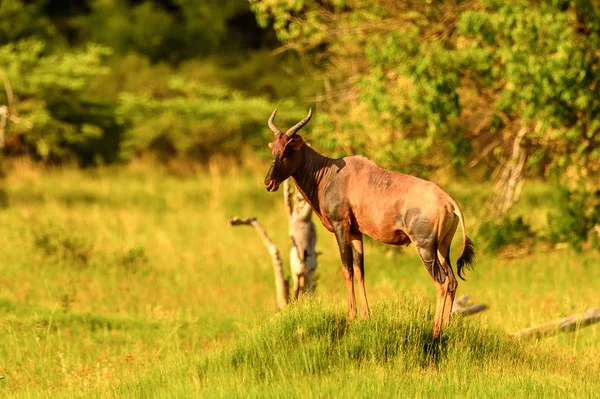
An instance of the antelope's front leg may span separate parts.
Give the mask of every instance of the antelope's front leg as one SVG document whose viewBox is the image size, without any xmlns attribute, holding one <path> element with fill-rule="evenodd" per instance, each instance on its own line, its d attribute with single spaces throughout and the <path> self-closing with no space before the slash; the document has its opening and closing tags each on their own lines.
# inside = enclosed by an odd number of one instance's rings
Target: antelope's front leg
<svg viewBox="0 0 600 399">
<path fill-rule="evenodd" d="M 349 237 L 349 233 L 343 224 L 340 223 L 333 226 L 336 238 L 339 248 L 343 268 L 343 272 L 346 284 L 346 289 L 348 301 L 348 319 L 352 320 L 356 317 L 357 311 L 353 280 L 354 276 L 352 248 L 346 237 Z"/>
<path fill-rule="evenodd" d="M 351 238 L 353 261 L 354 270 L 356 274 L 356 279 L 358 286 L 358 294 L 362 301 L 361 314 L 362 319 L 366 319 L 370 317 L 370 312 L 365 288 L 364 281 L 364 263 L 363 240 L 362 234 L 354 234 Z"/>
</svg>

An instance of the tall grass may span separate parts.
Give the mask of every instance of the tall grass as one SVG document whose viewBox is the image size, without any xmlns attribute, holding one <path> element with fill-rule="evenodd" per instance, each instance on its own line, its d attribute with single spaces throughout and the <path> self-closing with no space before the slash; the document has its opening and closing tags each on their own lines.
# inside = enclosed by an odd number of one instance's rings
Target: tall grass
<svg viewBox="0 0 600 399">
<path fill-rule="evenodd" d="M 507 340 L 506 333 L 600 305 L 598 253 L 538 249 L 510 258 L 494 257 L 478 251 L 478 266 L 458 288 L 490 306 L 490 310 L 469 320 L 454 320 L 439 344 L 430 339 L 434 287 L 412 247 L 400 251 L 366 240 L 366 287 L 373 306 L 373 319 L 346 324 L 344 286 L 334 237 L 319 226 L 319 283 L 315 299 L 296 304 L 277 314 L 270 258 L 252 229 L 228 227 L 229 216 L 257 216 L 266 227 L 287 263 L 287 223 L 280 194 L 264 193 L 262 165 L 251 164 L 241 167 L 217 160 L 206 167 L 159 169 L 141 162 L 122 168 L 45 170 L 22 162 L 13 167 L 4 183 L 6 206 L 0 210 L 0 337 L 0 395 L 28 397 L 103 396 L 228 397 L 349 396 L 428 397 L 434 395 L 483 397 L 508 396 L 584 396 L 597 389 L 600 337 L 598 326 L 538 341 L 516 342 Z M 484 188 L 455 183 L 446 187 L 462 204 L 469 231 L 473 231 Z M 524 189 L 523 200 L 544 207 L 544 184 Z M 453 251 L 455 257 L 461 246 L 457 239 Z"/>
<path fill-rule="evenodd" d="M 495 397 L 589 397 L 598 389 L 600 382 L 597 376 L 600 368 L 586 361 L 533 346 L 527 342 L 511 341 L 501 330 L 484 327 L 472 320 L 456 319 L 439 342 L 432 339 L 430 322 L 432 314 L 427 300 L 404 293 L 374 307 L 374 315 L 370 320 L 347 323 L 344 309 L 332 303 L 330 298 L 303 302 L 266 321 L 225 347 L 214 350 L 206 357 L 177 367 L 160 376 L 155 374 L 136 382 L 122 385 L 112 393 L 119 397 L 152 390 L 156 396 L 187 397 L 352 397 Z"/>
</svg>

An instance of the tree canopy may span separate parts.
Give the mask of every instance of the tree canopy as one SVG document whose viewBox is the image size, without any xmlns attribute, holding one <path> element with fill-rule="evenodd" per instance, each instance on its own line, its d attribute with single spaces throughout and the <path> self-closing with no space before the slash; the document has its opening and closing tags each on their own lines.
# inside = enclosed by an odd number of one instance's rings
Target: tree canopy
<svg viewBox="0 0 600 399">
<path fill-rule="evenodd" d="M 330 149 L 339 152 L 362 152 L 388 165 L 401 164 L 417 174 L 452 163 L 458 170 L 485 162 L 484 169 L 497 174 L 499 194 L 493 208 L 504 214 L 518 197 L 522 177 L 526 172 L 544 175 L 567 168 L 577 174 L 597 173 L 600 165 L 600 123 L 599 118 L 600 20 L 597 4 L 588 0 L 570 1 L 485 0 L 475 1 L 383 1 L 250 0 L 261 26 L 273 26 L 284 47 L 308 55 L 323 83 L 321 101 L 328 118 L 320 131 Z"/>
</svg>

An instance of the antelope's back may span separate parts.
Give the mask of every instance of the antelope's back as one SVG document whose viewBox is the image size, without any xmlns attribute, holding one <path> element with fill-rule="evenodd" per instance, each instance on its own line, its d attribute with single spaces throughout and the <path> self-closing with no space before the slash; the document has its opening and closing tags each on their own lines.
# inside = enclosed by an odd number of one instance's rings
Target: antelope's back
<svg viewBox="0 0 600 399">
<path fill-rule="evenodd" d="M 347 162 L 348 185 L 347 189 L 349 206 L 359 230 L 377 240 L 392 244 L 406 244 L 408 239 L 406 235 L 410 222 L 416 217 L 432 218 L 439 209 L 450 205 L 447 199 L 447 194 L 434 183 L 412 176 L 384 169 L 365 157 L 348 157 Z"/>
</svg>

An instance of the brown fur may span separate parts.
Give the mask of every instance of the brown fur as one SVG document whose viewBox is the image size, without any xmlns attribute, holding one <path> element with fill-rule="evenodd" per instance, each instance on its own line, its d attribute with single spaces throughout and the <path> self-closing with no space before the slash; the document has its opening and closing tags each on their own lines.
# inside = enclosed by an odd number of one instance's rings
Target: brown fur
<svg viewBox="0 0 600 399">
<path fill-rule="evenodd" d="M 271 145 L 273 162 L 265 179 L 265 186 L 268 191 L 275 191 L 281 182 L 291 176 L 295 181 L 298 188 L 327 229 L 335 234 L 339 246 L 348 297 L 349 319 L 356 316 L 356 304 L 353 281 L 355 277 L 362 303 L 362 318 L 369 317 L 369 309 L 364 284 L 364 276 L 362 234 L 366 234 L 379 241 L 394 245 L 404 245 L 412 242 L 436 286 L 437 300 L 433 331 L 434 337 L 438 337 L 449 320 L 457 284 L 450 262 L 450 245 L 459 222 L 462 226 L 464 250 L 458 262 L 460 266 L 472 264 L 474 260 L 473 247 L 466 235 L 462 211 L 456 201 L 434 183 L 412 176 L 386 170 L 362 156 L 352 156 L 339 159 L 332 159 L 322 156 L 305 144 L 301 137 L 295 133 L 287 135 L 277 131 Z"/>
</svg>

